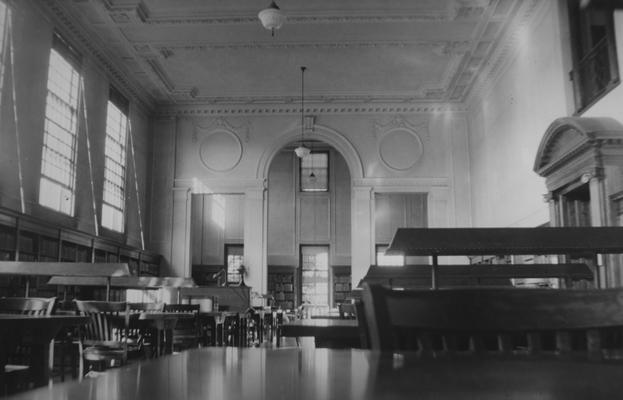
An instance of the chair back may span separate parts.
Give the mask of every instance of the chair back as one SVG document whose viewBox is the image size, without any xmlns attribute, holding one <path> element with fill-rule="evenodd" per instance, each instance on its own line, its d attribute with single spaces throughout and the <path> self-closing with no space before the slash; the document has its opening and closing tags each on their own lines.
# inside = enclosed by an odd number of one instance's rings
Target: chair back
<svg viewBox="0 0 623 400">
<path fill-rule="evenodd" d="M 80 314 L 87 316 L 91 319 L 84 327 L 84 333 L 83 338 L 88 341 L 98 341 L 105 342 L 109 341 L 120 342 L 126 339 L 129 323 L 129 308 L 126 302 L 87 301 L 75 300 L 76 307 Z"/>
<path fill-rule="evenodd" d="M 524 289 L 486 288 L 442 290 L 393 290 L 377 285 L 365 285 L 362 295 L 372 349 L 385 350 L 415 350 L 424 355 L 464 354 L 546 355 L 565 356 L 578 355 L 592 359 L 619 358 L 623 353 L 623 289 L 580 290 Z"/>
<path fill-rule="evenodd" d="M 10 297 L 6 298 L 0 298 L 0 313 L 18 314 L 27 315 L 51 315 L 54 307 L 56 299 L 55 297 L 49 298 L 38 298 L 30 297 L 26 298 L 20 297 Z"/>
<path fill-rule="evenodd" d="M 161 302 L 151 302 L 149 303 L 128 303 L 129 309 L 130 311 L 145 312 L 162 312 L 164 309 L 165 303 Z"/>
<path fill-rule="evenodd" d="M 200 305 L 198 304 L 165 304 L 164 307 L 164 311 L 167 312 L 193 313 L 198 313 L 200 310 Z"/>
</svg>

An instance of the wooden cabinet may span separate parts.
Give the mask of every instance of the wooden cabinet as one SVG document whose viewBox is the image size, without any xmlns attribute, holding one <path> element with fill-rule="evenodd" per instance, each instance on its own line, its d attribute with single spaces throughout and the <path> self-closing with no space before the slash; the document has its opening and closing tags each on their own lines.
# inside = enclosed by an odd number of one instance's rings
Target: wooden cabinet
<svg viewBox="0 0 623 400">
<path fill-rule="evenodd" d="M 106 238 L 96 236 L 76 230 L 56 226 L 38 218 L 4 209 L 0 209 L 0 261 L 75 262 L 122 262 L 127 263 L 133 275 L 159 276 L 160 268 L 160 256 L 154 253 L 133 248 Z M 0 282 L 0 296 L 12 294 L 23 295 L 26 277 L 1 277 Z M 52 287 L 46 286 L 47 278 L 37 278 L 29 280 L 31 296 L 53 296 L 57 294 Z M 122 299 L 124 293 L 113 293 L 113 299 Z"/>
<path fill-rule="evenodd" d="M 611 118 L 603 117 L 564 117 L 553 121 L 544 134 L 537 152 L 534 165 L 534 172 L 545 178 L 550 214 L 550 226 L 621 226 L 619 203 L 623 192 L 623 124 Z M 623 265 L 621 257 L 605 257 L 600 264 L 598 287 L 610 287 L 623 285 Z M 597 266 L 597 260 L 585 258 L 581 261 Z"/>
</svg>

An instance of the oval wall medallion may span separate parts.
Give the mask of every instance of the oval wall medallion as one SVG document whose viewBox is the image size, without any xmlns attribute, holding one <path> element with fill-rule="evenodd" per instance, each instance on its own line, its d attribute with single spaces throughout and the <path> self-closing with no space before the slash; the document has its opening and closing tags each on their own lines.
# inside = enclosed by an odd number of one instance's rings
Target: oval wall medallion
<svg viewBox="0 0 623 400">
<path fill-rule="evenodd" d="M 389 168 L 393 170 L 402 171 L 407 170 L 414 166 L 423 153 L 423 146 L 421 141 L 415 132 L 402 128 L 398 128 L 388 131 L 381 139 L 379 145 L 379 156 L 382 162 Z"/>
<path fill-rule="evenodd" d="M 202 139 L 199 146 L 199 153 L 202 163 L 209 169 L 216 172 L 225 172 L 230 170 L 237 166 L 241 159 L 242 155 L 242 145 L 238 137 L 232 132 L 225 130 L 219 130 L 211 133 Z"/>
</svg>

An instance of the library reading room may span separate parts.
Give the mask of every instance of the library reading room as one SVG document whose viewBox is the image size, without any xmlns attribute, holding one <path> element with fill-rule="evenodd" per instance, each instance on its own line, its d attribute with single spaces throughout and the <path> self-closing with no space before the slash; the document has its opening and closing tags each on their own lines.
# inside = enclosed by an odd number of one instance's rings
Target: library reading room
<svg viewBox="0 0 623 400">
<path fill-rule="evenodd" d="M 623 392 L 623 38 L 623 0 L 0 0 L 0 400 L 178 400 L 543 399 L 620 399 Z"/>
</svg>

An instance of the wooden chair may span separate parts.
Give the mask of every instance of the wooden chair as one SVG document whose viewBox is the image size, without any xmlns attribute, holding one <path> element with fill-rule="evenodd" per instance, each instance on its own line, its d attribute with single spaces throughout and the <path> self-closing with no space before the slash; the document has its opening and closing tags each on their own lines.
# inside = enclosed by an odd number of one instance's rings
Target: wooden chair
<svg viewBox="0 0 623 400">
<path fill-rule="evenodd" d="M 126 364 L 128 352 L 129 308 L 127 302 L 83 301 L 75 300 L 77 310 L 80 314 L 90 317 L 90 321 L 85 325 L 81 335 L 80 348 L 80 376 L 83 376 L 83 360 L 90 364 L 90 369 L 101 370 Z"/>
<path fill-rule="evenodd" d="M 41 298 L 29 297 L 25 298 L 21 297 L 8 297 L 4 298 L 0 298 L 0 312 L 3 313 L 29 315 L 50 315 L 54 307 L 56 299 L 55 297 L 49 298 Z"/>
<path fill-rule="evenodd" d="M 441 290 L 392 290 L 381 286 L 365 284 L 362 296 L 372 349 L 388 351 L 403 350 L 416 350 L 423 356 L 466 355 L 493 355 L 577 357 L 594 360 L 623 358 L 623 289 L 580 290 L 523 289 L 489 288 Z"/>
<path fill-rule="evenodd" d="M 6 388 L 2 388 L 6 392 L 12 392 L 21 389 L 26 388 L 30 385 L 29 378 L 29 373 L 30 367 L 34 361 L 32 352 L 27 338 L 23 338 L 22 342 L 9 357 L 10 363 L 4 366 L 4 372 L 7 376 L 6 382 L 11 382 Z M 51 314 L 55 304 L 56 298 L 35 298 L 10 297 L 6 298 L 0 298 L 0 313 L 40 316 Z M 54 351 L 54 346 L 50 345 L 49 364 L 53 363 Z"/>
<path fill-rule="evenodd" d="M 200 310 L 200 304 L 167 304 L 163 307 L 165 312 L 184 313 L 189 313 L 194 315 L 194 318 L 187 318 L 179 319 L 173 331 L 172 342 L 174 351 L 179 351 L 187 349 L 200 347 L 199 346 L 201 331 L 198 318 L 198 314 Z"/>
</svg>

